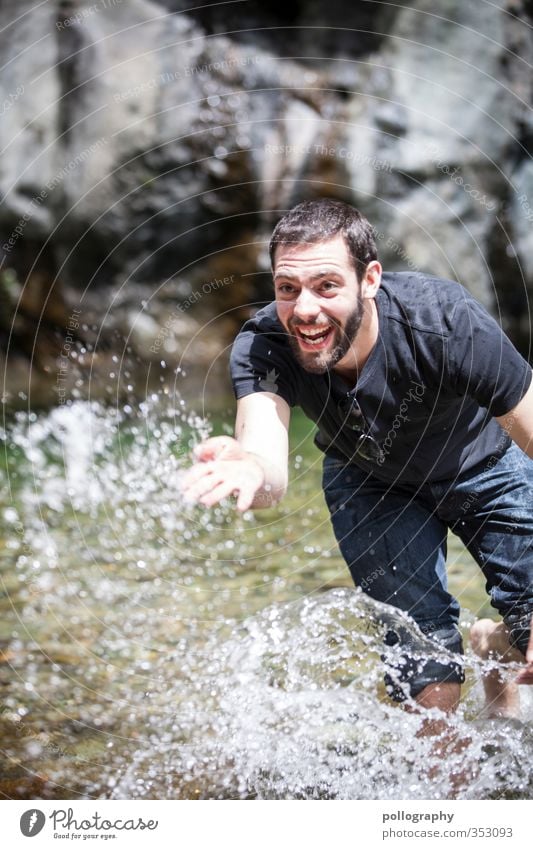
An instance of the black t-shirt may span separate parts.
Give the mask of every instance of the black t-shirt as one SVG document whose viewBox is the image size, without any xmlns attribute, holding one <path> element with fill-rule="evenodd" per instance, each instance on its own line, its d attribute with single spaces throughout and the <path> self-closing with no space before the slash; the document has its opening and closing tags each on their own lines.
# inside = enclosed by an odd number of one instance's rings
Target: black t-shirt
<svg viewBox="0 0 533 849">
<path fill-rule="evenodd" d="M 305 371 L 292 354 L 284 329 L 278 320 L 274 302 L 259 310 L 244 326 L 234 341 L 231 357 L 231 373 L 236 398 L 267 390 L 279 394 L 291 406 L 298 405 L 319 426 L 315 441 L 322 450 L 340 456 L 384 480 L 412 483 L 450 479 L 494 456 L 501 457 L 511 440 L 494 418 L 510 412 L 524 396 L 532 379 L 531 369 L 487 311 L 458 283 L 413 273 L 384 273 L 376 299 L 379 321 L 379 338 L 352 390 L 333 370 L 319 376 Z M 354 452 L 358 434 L 344 424 L 338 404 L 348 394 L 354 395 L 363 413 L 367 430 L 379 444 L 382 455 L 371 461 Z"/>
</svg>

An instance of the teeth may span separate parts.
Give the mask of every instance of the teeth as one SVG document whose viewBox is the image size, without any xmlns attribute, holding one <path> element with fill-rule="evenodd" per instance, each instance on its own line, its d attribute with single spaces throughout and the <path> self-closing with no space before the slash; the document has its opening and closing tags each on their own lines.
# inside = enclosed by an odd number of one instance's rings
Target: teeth
<svg viewBox="0 0 533 849">
<path fill-rule="evenodd" d="M 300 327 L 299 330 L 300 334 L 306 337 L 313 338 L 311 337 L 321 336 L 325 334 L 329 328 L 329 326 L 325 326 L 320 329 L 308 330 L 304 330 Z"/>
<path fill-rule="evenodd" d="M 320 344 L 323 340 L 322 338 L 315 339 L 309 338 L 307 338 L 306 341 L 307 344 L 316 345 Z"/>
</svg>

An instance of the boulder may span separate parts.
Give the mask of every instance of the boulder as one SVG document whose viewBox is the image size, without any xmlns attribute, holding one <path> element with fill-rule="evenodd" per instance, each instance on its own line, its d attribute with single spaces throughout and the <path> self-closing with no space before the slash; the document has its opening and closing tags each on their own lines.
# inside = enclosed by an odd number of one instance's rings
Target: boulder
<svg viewBox="0 0 533 849">
<path fill-rule="evenodd" d="M 182 0 L 4 0 L 0 12 L 0 48 L 5 59 L 1 94 L 0 223 L 0 344 L 17 352 L 16 383 L 7 394 L 18 397 L 21 357 L 33 358 L 33 381 L 54 373 L 73 308 L 80 311 L 78 371 L 87 354 L 98 355 L 106 372 L 110 353 L 125 343 L 145 369 L 160 359 L 151 342 L 171 320 L 173 332 L 165 338 L 165 361 L 177 366 L 186 351 L 201 371 L 213 355 L 212 343 L 198 342 L 198 357 L 180 334 L 192 333 L 197 318 L 212 333 L 211 319 L 219 315 L 225 332 L 215 335 L 223 352 L 237 326 L 257 302 L 271 297 L 267 245 L 272 226 L 286 209 L 305 198 L 328 195 L 353 202 L 375 223 L 381 257 L 387 268 L 417 269 L 460 280 L 485 304 L 499 314 L 514 340 L 528 350 L 527 298 L 533 287 L 531 252 L 532 166 L 530 4 L 523 0 L 477 5 L 451 0 L 438 13 L 429 0 L 417 0 L 401 5 L 331 1 L 326 15 L 320 2 L 214 4 L 189 10 Z M 175 323 L 172 318 L 180 304 L 187 304 L 187 322 Z M 231 279 L 231 286 L 211 286 L 218 279 Z"/>
</svg>

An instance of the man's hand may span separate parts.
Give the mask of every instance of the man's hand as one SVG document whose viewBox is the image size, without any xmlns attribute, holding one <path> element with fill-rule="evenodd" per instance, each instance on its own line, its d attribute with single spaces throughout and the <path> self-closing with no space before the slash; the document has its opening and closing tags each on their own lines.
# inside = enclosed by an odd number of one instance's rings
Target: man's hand
<svg viewBox="0 0 533 849">
<path fill-rule="evenodd" d="M 237 497 L 237 509 L 242 512 L 250 508 L 265 508 L 278 503 L 286 492 L 288 476 L 288 429 L 290 417 L 290 407 L 283 398 L 268 392 L 257 392 L 238 400 L 235 427 L 236 439 L 226 436 L 213 437 L 200 444 L 194 451 L 195 464 L 183 477 L 182 490 L 186 499 L 199 502 L 209 507 L 234 493 Z"/>
<path fill-rule="evenodd" d="M 226 436 L 211 437 L 195 448 L 194 455 L 197 462 L 185 475 L 182 484 L 182 491 L 186 500 L 196 501 L 208 507 L 212 506 L 230 495 L 237 495 L 237 509 L 242 512 L 250 508 L 258 491 L 265 485 L 265 473 L 259 457 L 243 450 L 236 439 Z"/>
<path fill-rule="evenodd" d="M 528 648 L 526 654 L 526 661 L 527 665 L 522 669 L 514 681 L 519 684 L 524 684 L 533 685 L 533 628 L 532 626 L 530 633 Z"/>
</svg>

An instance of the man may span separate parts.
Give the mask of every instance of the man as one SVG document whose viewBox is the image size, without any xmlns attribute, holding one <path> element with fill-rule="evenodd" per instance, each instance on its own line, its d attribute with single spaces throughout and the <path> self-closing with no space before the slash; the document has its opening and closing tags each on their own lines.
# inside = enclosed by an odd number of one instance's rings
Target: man
<svg viewBox="0 0 533 849">
<path fill-rule="evenodd" d="M 323 487 L 337 541 L 355 582 L 377 600 L 406 611 L 437 650 L 420 659 L 420 642 L 409 628 L 389 619 L 384 642 L 395 649 L 388 655 L 387 690 L 396 701 L 414 698 L 419 705 L 453 712 L 458 702 L 463 678 L 457 601 L 447 592 L 445 566 L 447 529 L 460 537 L 484 572 L 493 605 L 504 618 L 500 624 L 484 619 L 471 630 L 474 648 L 481 656 L 528 662 L 511 684 L 496 669 L 483 682 L 492 714 L 511 715 L 517 713 L 517 683 L 533 684 L 533 640 L 530 636 L 533 596 L 533 393 L 532 370 L 481 305 L 459 284 L 414 273 L 382 273 L 370 224 L 353 207 L 337 201 L 325 199 L 301 203 L 283 217 L 274 230 L 270 246 L 276 300 L 246 323 L 232 347 L 231 368 L 237 403 L 235 437 L 210 438 L 196 450 L 197 461 L 184 481 L 185 496 L 209 507 L 235 493 L 239 510 L 276 503 L 286 491 L 288 475 L 288 429 L 291 406 L 299 405 L 318 426 L 316 443 L 325 453 Z"/>
</svg>

